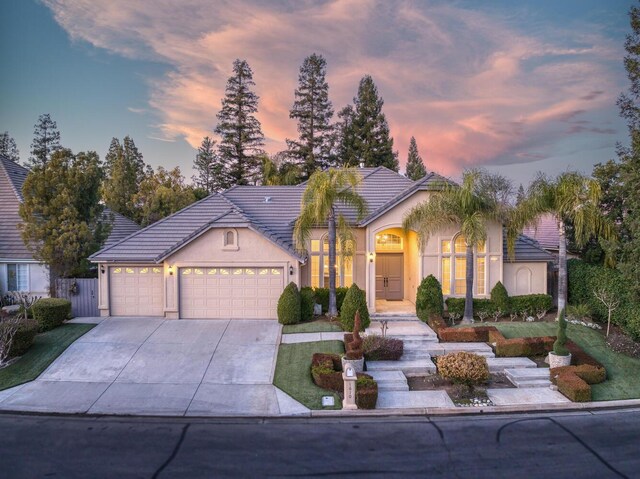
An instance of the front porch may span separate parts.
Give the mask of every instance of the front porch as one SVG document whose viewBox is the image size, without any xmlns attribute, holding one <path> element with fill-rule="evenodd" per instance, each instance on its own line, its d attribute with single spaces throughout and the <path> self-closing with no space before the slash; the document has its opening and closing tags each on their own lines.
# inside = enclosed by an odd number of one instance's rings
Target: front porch
<svg viewBox="0 0 640 479">
<path fill-rule="evenodd" d="M 415 303 L 405 299 L 397 301 L 393 301 L 381 299 L 377 299 L 375 302 L 375 314 L 380 316 L 389 315 L 415 315 Z"/>
</svg>

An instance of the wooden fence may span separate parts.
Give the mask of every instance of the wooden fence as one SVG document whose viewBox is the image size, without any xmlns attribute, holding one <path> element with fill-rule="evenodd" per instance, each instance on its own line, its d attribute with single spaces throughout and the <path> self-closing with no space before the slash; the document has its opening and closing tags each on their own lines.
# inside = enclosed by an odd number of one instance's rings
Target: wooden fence
<svg viewBox="0 0 640 479">
<path fill-rule="evenodd" d="M 94 278 L 66 278 L 56 280 L 56 296 L 70 300 L 72 305 L 72 313 L 74 317 L 94 317 L 99 316 L 98 303 L 98 279 Z"/>
</svg>

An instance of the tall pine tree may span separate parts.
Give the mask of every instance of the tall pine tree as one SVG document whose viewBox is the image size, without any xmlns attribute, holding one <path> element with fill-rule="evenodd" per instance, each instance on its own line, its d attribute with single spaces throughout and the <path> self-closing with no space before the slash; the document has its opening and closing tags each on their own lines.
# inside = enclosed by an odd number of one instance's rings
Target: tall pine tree
<svg viewBox="0 0 640 479">
<path fill-rule="evenodd" d="M 228 186 L 228 182 L 225 169 L 215 148 L 216 141 L 207 136 L 203 140 L 194 161 L 194 169 L 198 173 L 191 178 L 197 187 L 203 189 L 209 194 L 226 189 Z"/>
<path fill-rule="evenodd" d="M 53 152 L 61 150 L 60 139 L 60 134 L 58 130 L 56 122 L 51 119 L 50 114 L 41 114 L 37 122 L 34 127 L 34 138 L 31 147 L 31 155 L 29 159 L 28 166 L 32 167 L 45 165 L 49 160 Z"/>
<path fill-rule="evenodd" d="M 408 153 L 408 157 L 406 169 L 406 176 L 410 179 L 415 181 L 424 177 L 427 173 L 422 159 L 419 154 L 416 141 L 412 135 L 410 142 Z"/>
<path fill-rule="evenodd" d="M 526 198 L 526 194 L 523 186 L 521 182 L 520 184 L 516 195 L 516 205 L 519 205 Z"/>
<path fill-rule="evenodd" d="M 106 205 L 114 211 L 134 220 L 140 221 L 140 211 L 134 200 L 134 196 L 138 193 L 140 185 L 145 176 L 145 164 L 142 155 L 137 148 L 134 141 L 130 136 L 126 136 L 121 144 L 117 138 L 112 139 L 108 152 L 105 158 L 105 179 L 102 186 L 102 197 Z"/>
<path fill-rule="evenodd" d="M 621 193 L 622 198 L 623 218 L 622 229 L 625 234 L 624 240 L 621 245 L 621 251 L 619 267 L 629 285 L 633 288 L 636 298 L 640 300 L 640 196 L 638 192 L 640 188 L 640 9 L 633 6 L 630 10 L 630 21 L 632 32 L 628 35 L 625 43 L 626 55 L 624 59 L 625 68 L 631 84 L 628 93 L 621 95 L 618 101 L 621 116 L 627 120 L 630 136 L 630 146 L 619 150 Z"/>
<path fill-rule="evenodd" d="M 214 131 L 220 136 L 219 153 L 222 162 L 225 166 L 230 185 L 242 185 L 253 184 L 259 179 L 261 164 L 262 147 L 264 143 L 264 138 L 259 120 L 254 115 L 258 109 L 258 96 L 250 89 L 255 85 L 252 71 L 246 61 L 237 59 L 233 65 L 233 75 L 228 79 L 225 96 L 222 101 L 222 110 L 217 114 L 218 123 Z"/>
<path fill-rule="evenodd" d="M 338 115 L 339 121 L 334 127 L 334 134 L 337 145 L 335 154 L 336 156 L 336 163 L 344 167 L 355 167 L 359 166 L 360 158 L 356 146 L 356 133 L 354 125 L 355 116 L 355 112 L 352 105 L 347 105 L 339 111 Z"/>
<path fill-rule="evenodd" d="M 290 158 L 302 166 L 303 174 L 303 179 L 307 179 L 318 169 L 326 169 L 330 164 L 332 141 L 333 135 L 331 121 L 334 112 L 328 94 L 328 84 L 325 78 L 326 74 L 326 61 L 322 56 L 315 53 L 305 59 L 300 69 L 298 81 L 298 87 L 295 91 L 295 100 L 289 117 L 297 120 L 299 136 L 297 140 L 287 140 Z"/>
<path fill-rule="evenodd" d="M 390 136 L 389 126 L 382 109 L 384 103 L 380 96 L 371 76 L 367 75 L 361 79 L 356 97 L 354 99 L 354 115 L 351 124 L 352 131 L 348 132 L 347 138 L 353 141 L 353 145 L 348 148 L 352 148 L 358 163 L 362 163 L 367 167 L 374 167 L 383 166 L 397 172 L 399 168 L 397 153 L 393 151 L 393 140 Z"/>
<path fill-rule="evenodd" d="M 19 163 L 19 152 L 15 140 L 10 136 L 8 130 L 0 134 L 0 154 L 12 161 Z"/>
</svg>

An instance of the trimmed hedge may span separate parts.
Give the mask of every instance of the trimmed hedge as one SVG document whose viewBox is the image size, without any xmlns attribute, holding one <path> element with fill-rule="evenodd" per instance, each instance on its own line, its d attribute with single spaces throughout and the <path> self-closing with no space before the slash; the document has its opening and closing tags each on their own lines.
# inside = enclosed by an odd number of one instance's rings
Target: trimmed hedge
<svg viewBox="0 0 640 479">
<path fill-rule="evenodd" d="M 517 357 L 540 356 L 545 355 L 553 349 L 553 344 L 556 338 L 550 336 L 546 337 L 535 337 L 521 338 L 505 339 L 496 341 L 495 350 L 496 357 Z"/>
<path fill-rule="evenodd" d="M 314 288 L 315 302 L 322 305 L 322 311 L 325 315 L 328 311 L 329 303 L 329 288 Z M 348 288 L 344 287 L 336 287 L 336 302 L 338 313 L 341 310 Z"/>
<path fill-rule="evenodd" d="M 360 311 L 361 325 L 361 331 L 364 331 L 370 324 L 370 318 L 364 291 L 359 288 L 354 282 L 348 290 L 340 311 L 340 321 L 344 331 L 353 331 L 354 325 L 354 320 L 356 311 Z"/>
<path fill-rule="evenodd" d="M 278 301 L 277 309 L 278 319 L 279 323 L 286 325 L 299 323 L 301 319 L 301 297 L 297 285 L 291 281 L 283 291 Z"/>
<path fill-rule="evenodd" d="M 403 354 L 403 341 L 399 339 L 383 337 L 378 335 L 369 335 L 364 338 L 363 347 L 365 360 L 371 361 L 382 360 L 400 360 Z"/>
<path fill-rule="evenodd" d="M 441 284 L 432 274 L 423 279 L 418 288 L 416 298 L 416 315 L 424 322 L 428 322 L 428 318 L 432 315 L 436 314 L 441 316 L 444 312 L 444 302 Z"/>
<path fill-rule="evenodd" d="M 572 365 L 568 366 L 550 369 L 550 375 L 551 381 L 558 386 L 558 390 L 568 398 L 575 402 L 584 402 L 592 400 L 591 384 L 598 384 L 605 381 L 607 377 L 606 370 L 603 365 L 588 354 L 572 341 L 568 341 L 566 345 L 572 355 Z"/>
<path fill-rule="evenodd" d="M 489 332 L 498 330 L 492 326 L 483 326 L 481 327 L 455 328 L 440 328 L 437 332 L 440 341 L 445 342 L 489 342 Z"/>
<path fill-rule="evenodd" d="M 612 322 L 620 327 L 636 341 L 640 340 L 640 304 L 634 300 L 630 289 L 618 270 L 596 265 L 588 264 L 578 259 L 572 259 L 567 262 L 568 274 L 568 299 L 571 304 L 587 304 L 597 320 L 607 321 L 607 309 L 593 294 L 594 290 L 603 288 L 616 293 L 616 297 L 620 302 L 620 306 L 612 313 Z"/>
<path fill-rule="evenodd" d="M 492 315 L 496 308 L 492 301 L 489 299 L 474 298 L 473 303 L 474 315 L 477 315 L 480 311 L 484 311 Z M 449 313 L 456 313 L 460 315 L 464 315 L 465 302 L 465 298 L 461 298 L 449 297 L 445 302 Z"/>
<path fill-rule="evenodd" d="M 375 409 L 378 396 L 378 386 L 375 380 L 370 376 L 366 374 L 358 374 L 356 385 L 356 404 L 359 409 Z"/>
<path fill-rule="evenodd" d="M 9 354 L 10 357 L 22 356 L 32 346 L 39 329 L 39 323 L 33 319 L 23 319 L 20 323 L 14 337 Z"/>
<path fill-rule="evenodd" d="M 492 289 L 490 295 L 495 308 L 501 311 L 506 315 L 510 312 L 509 296 L 507 291 L 503 284 L 499 280 Z"/>
<path fill-rule="evenodd" d="M 314 353 L 312 357 L 311 370 L 312 377 L 315 384 L 324 389 L 328 389 L 337 392 L 342 393 L 344 389 L 342 374 L 341 357 L 336 354 Z"/>
<path fill-rule="evenodd" d="M 304 287 L 300 289 L 301 309 L 301 321 L 311 321 L 313 318 L 315 299 L 314 292 L 311 287 Z"/>
<path fill-rule="evenodd" d="M 505 313 L 511 312 L 516 313 L 520 313 L 526 310 L 533 315 L 540 309 L 550 310 L 553 306 L 552 297 L 546 294 L 531 294 L 527 295 L 513 296 L 509 298 L 509 306 L 506 310 L 501 307 L 499 307 L 497 303 L 490 299 L 474 298 L 473 300 L 474 316 L 483 311 L 491 315 L 499 309 Z M 461 298 L 449 297 L 445 302 L 449 313 L 456 313 L 460 315 L 464 314 L 465 298 Z"/>
<path fill-rule="evenodd" d="M 34 319 L 38 322 L 40 331 L 48 331 L 62 324 L 66 320 L 71 318 L 71 303 L 69 300 L 61 298 L 42 298 L 35 303 L 31 308 Z"/>
</svg>

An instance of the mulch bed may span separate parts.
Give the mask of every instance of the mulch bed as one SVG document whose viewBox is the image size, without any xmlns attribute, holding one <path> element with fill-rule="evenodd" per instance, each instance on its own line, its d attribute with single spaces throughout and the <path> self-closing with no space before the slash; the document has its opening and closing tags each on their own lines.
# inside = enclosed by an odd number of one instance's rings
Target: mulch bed
<svg viewBox="0 0 640 479">
<path fill-rule="evenodd" d="M 634 341 L 629 337 L 619 332 L 612 332 L 606 340 L 607 345 L 614 351 L 634 358 L 640 358 L 640 343 Z"/>
<path fill-rule="evenodd" d="M 445 390 L 455 404 L 459 406 L 472 406 L 491 405 L 487 395 L 486 390 L 490 388 L 494 389 L 511 388 L 516 387 L 501 373 L 492 373 L 489 380 L 485 384 L 474 387 L 472 391 L 466 385 L 455 384 L 450 381 L 445 379 L 438 375 L 420 376 L 415 376 L 407 378 L 410 391 L 439 390 Z"/>
</svg>

